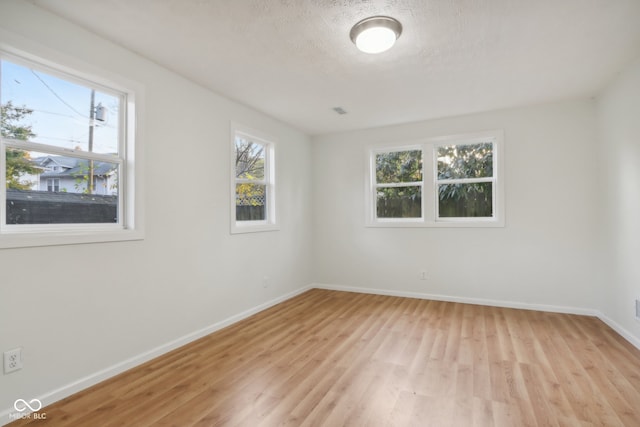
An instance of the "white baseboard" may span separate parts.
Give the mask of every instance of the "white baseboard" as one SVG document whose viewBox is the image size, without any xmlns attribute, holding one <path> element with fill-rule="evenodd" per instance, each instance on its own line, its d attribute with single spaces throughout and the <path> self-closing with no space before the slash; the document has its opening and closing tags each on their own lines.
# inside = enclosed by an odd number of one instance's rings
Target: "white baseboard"
<svg viewBox="0 0 640 427">
<path fill-rule="evenodd" d="M 309 285 L 264 303 L 184 336 L 111 366 L 37 397 L 42 404 L 43 408 L 62 399 L 130 369 L 203 337 L 235 323 L 257 313 L 296 296 L 314 287 Z M 16 420 L 9 415 L 16 413 L 13 407 L 0 412 L 0 427 Z M 40 411 L 46 413 L 46 409 Z"/>
<path fill-rule="evenodd" d="M 634 335 L 619 324 L 604 314 L 598 311 L 597 317 L 610 327 L 616 332 L 628 341 L 638 349 L 640 350 L 640 338 Z"/>
<path fill-rule="evenodd" d="M 316 283 L 311 287 L 322 289 L 334 290 L 393 296 L 442 301 L 464 303 L 491 306 L 531 310 L 551 312 L 573 314 L 596 316 L 598 312 L 594 310 L 576 307 L 534 304 L 510 301 L 475 298 L 413 292 L 354 287 L 346 286 L 323 284 Z"/>
</svg>

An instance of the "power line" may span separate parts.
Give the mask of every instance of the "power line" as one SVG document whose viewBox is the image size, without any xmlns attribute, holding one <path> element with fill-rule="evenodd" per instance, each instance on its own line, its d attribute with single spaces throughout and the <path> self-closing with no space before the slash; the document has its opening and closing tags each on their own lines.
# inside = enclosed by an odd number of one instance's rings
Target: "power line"
<svg viewBox="0 0 640 427">
<path fill-rule="evenodd" d="M 67 114 L 54 112 L 50 111 L 35 109 L 33 109 L 33 111 L 46 114 L 55 115 L 68 118 L 76 119 L 76 116 Z"/>
<path fill-rule="evenodd" d="M 77 114 L 82 117 L 88 119 L 88 117 L 84 115 L 77 110 L 58 95 L 33 69 L 29 69 L 39 81 L 57 98 L 65 105 Z"/>
<path fill-rule="evenodd" d="M 75 143 L 86 144 L 86 141 L 78 140 L 70 138 L 57 137 L 47 136 L 38 135 L 37 138 L 40 139 L 45 139 L 63 141 Z"/>
<path fill-rule="evenodd" d="M 75 120 L 79 123 L 84 123 L 76 117 L 78 116 L 72 115 L 44 110 L 36 109 L 32 110 L 39 113 L 53 115 L 68 118 Z M 115 125 L 110 124 L 106 121 L 104 122 L 100 122 L 96 121 L 95 126 L 97 129 L 103 128 L 118 129 Z"/>
</svg>

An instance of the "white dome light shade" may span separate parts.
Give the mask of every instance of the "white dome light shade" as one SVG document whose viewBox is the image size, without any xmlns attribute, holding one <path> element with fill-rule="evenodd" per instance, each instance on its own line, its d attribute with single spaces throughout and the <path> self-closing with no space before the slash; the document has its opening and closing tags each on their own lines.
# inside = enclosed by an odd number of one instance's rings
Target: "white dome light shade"
<svg viewBox="0 0 640 427">
<path fill-rule="evenodd" d="M 395 44 L 396 38 L 396 34 L 390 29 L 382 27 L 373 27 L 365 30 L 357 36 L 355 43 L 358 49 L 366 53 L 381 53 L 391 48 Z"/>
<path fill-rule="evenodd" d="M 354 25 L 350 33 L 351 39 L 358 49 L 366 53 L 372 53 L 372 54 L 384 52 L 392 47 L 402 31 L 402 26 L 398 21 L 392 18 L 383 16 L 375 16 L 363 20 Z"/>
</svg>

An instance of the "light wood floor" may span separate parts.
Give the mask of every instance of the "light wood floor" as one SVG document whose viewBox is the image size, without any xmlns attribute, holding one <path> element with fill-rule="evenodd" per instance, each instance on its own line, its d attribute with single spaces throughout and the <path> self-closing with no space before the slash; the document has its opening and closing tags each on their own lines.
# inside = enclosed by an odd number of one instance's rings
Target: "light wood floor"
<svg viewBox="0 0 640 427">
<path fill-rule="evenodd" d="M 30 425 L 80 426 L 200 426 L 223 425 L 256 426 L 362 426 L 640 426 L 640 352 L 599 320 L 589 317 L 322 290 L 313 290 L 43 409 L 48 421 L 35 421 Z"/>
</svg>

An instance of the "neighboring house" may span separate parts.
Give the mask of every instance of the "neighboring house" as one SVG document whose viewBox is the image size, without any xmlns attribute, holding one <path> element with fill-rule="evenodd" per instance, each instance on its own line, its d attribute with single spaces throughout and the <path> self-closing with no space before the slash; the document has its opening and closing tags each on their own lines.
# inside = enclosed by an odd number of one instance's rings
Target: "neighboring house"
<svg viewBox="0 0 640 427">
<path fill-rule="evenodd" d="M 44 157 L 39 157 L 33 160 L 37 167 L 43 171 L 38 178 L 37 190 L 51 192 L 85 193 L 88 187 L 89 161 L 84 159 L 62 156 L 46 156 Z M 117 194 L 117 165 L 110 163 L 94 161 L 94 170 L 93 175 L 94 189 L 93 194 L 104 195 L 113 195 Z"/>
</svg>

